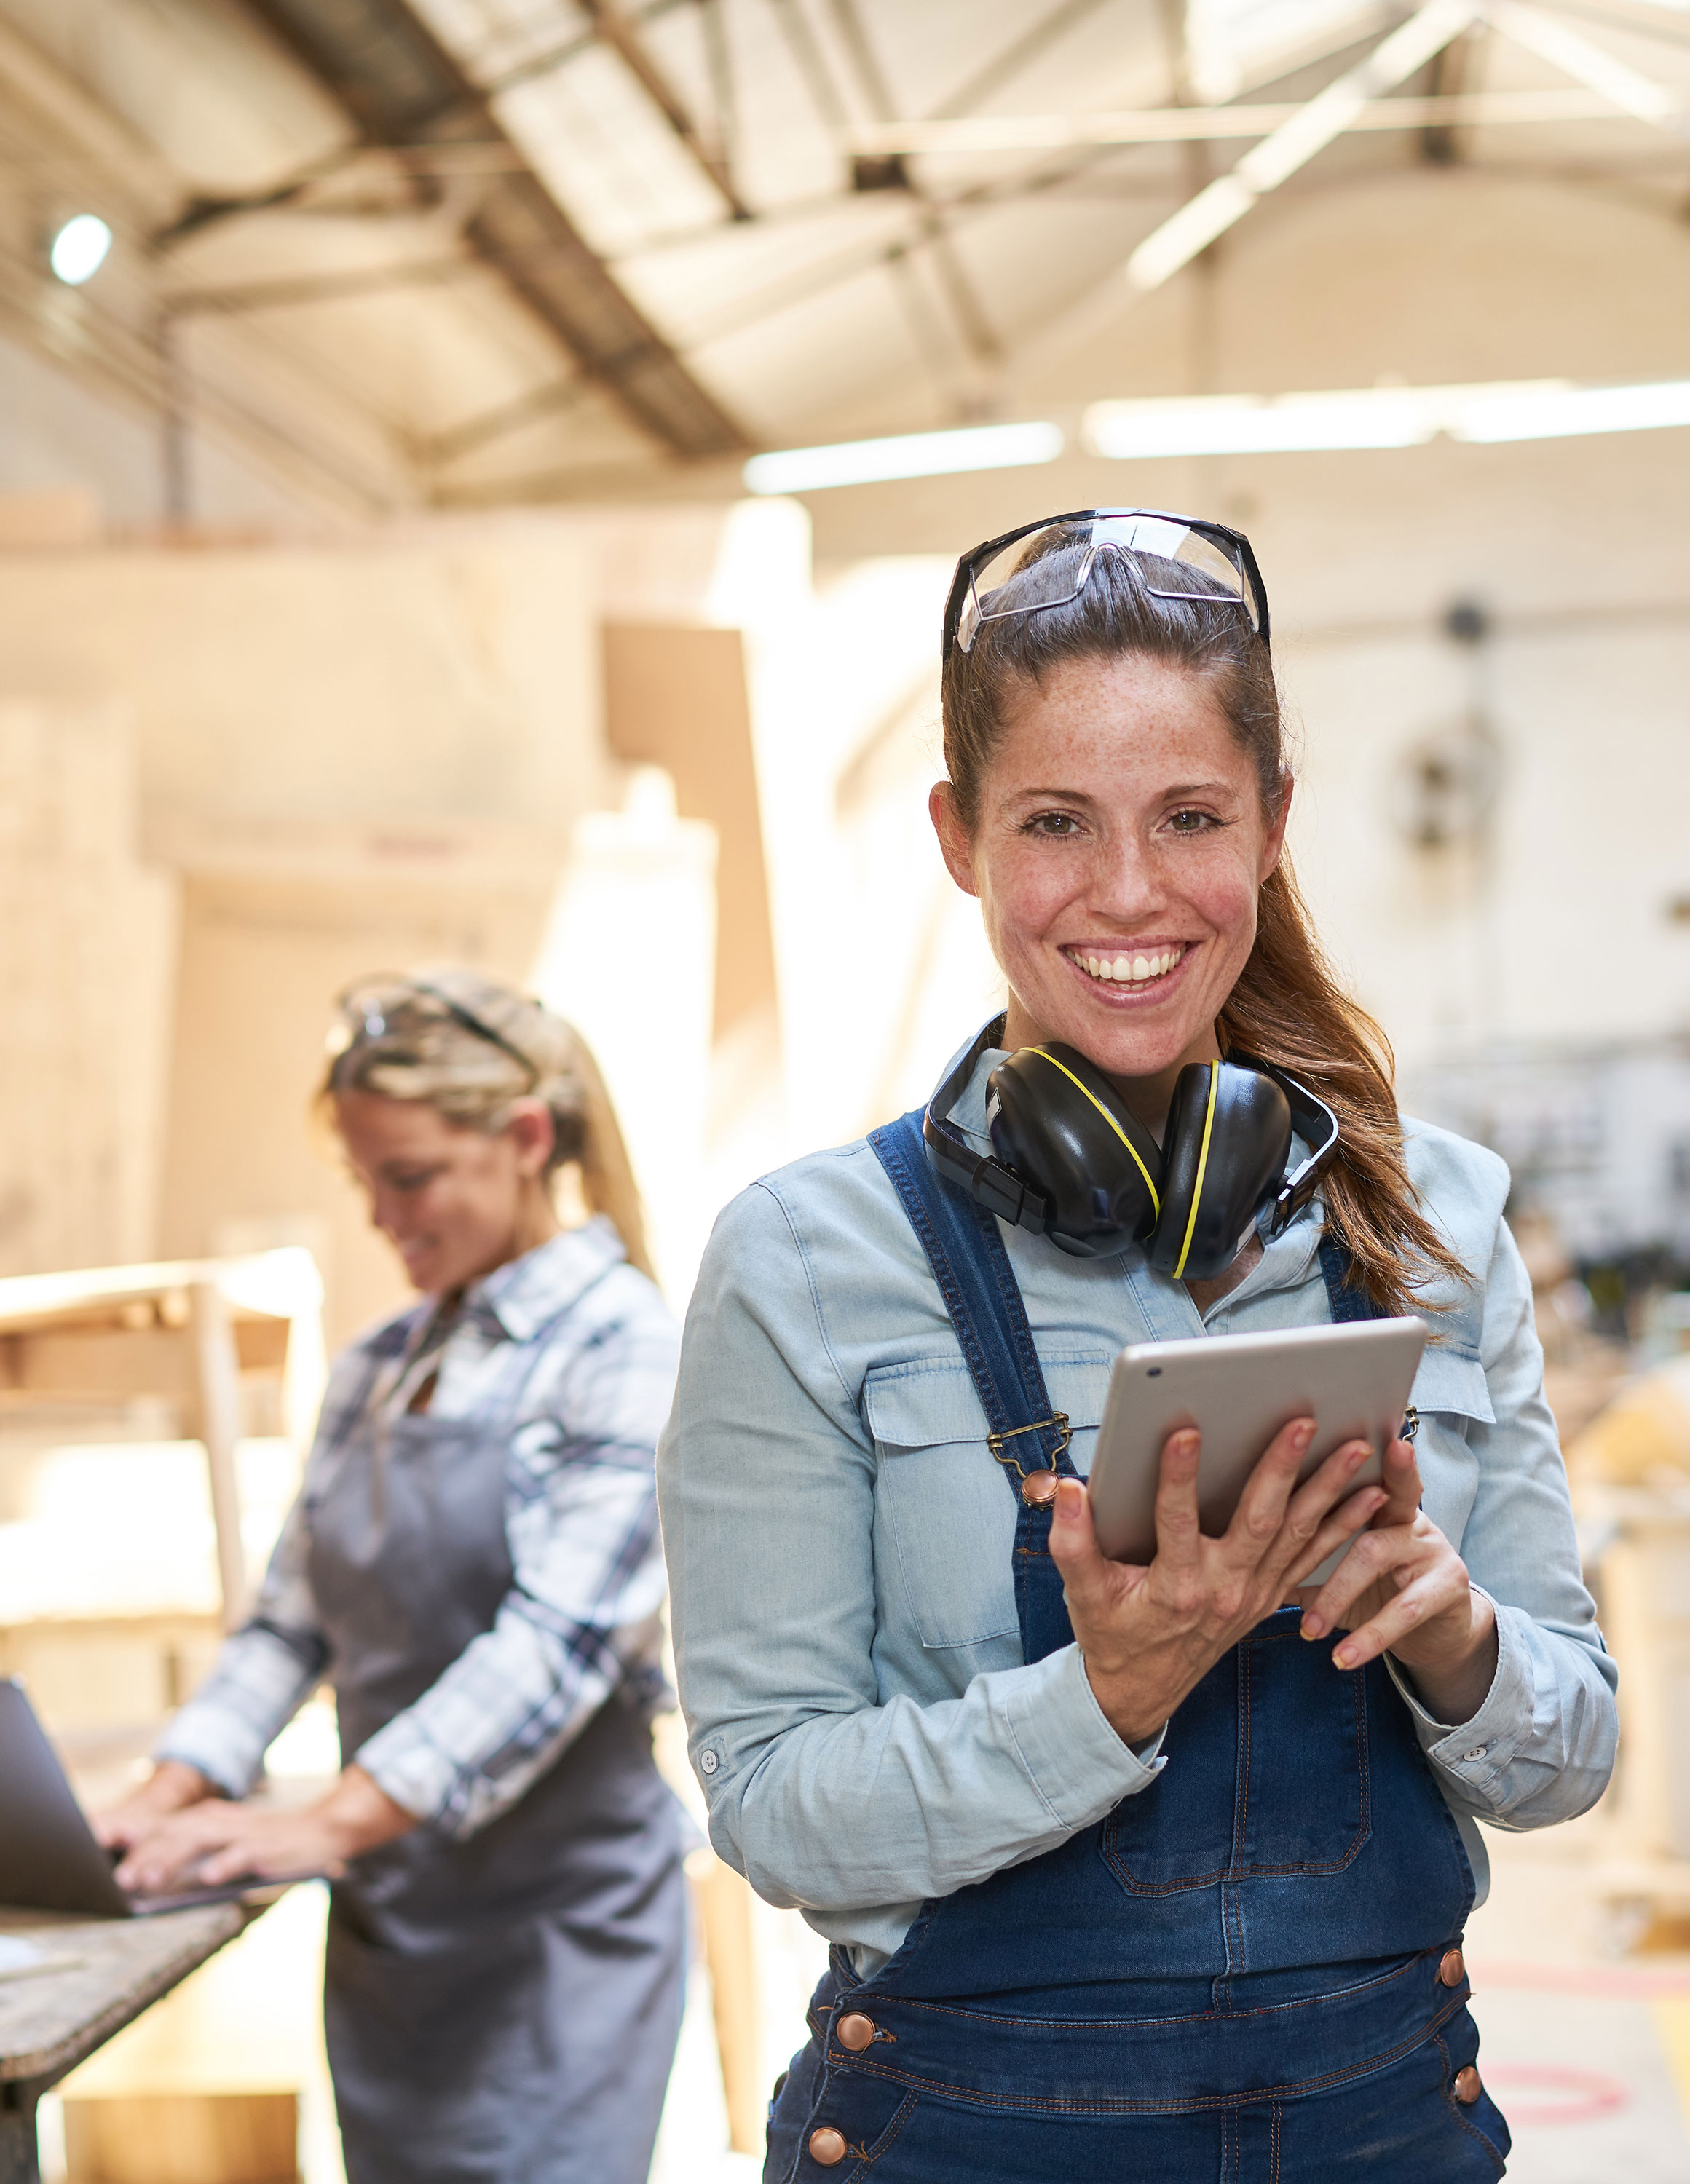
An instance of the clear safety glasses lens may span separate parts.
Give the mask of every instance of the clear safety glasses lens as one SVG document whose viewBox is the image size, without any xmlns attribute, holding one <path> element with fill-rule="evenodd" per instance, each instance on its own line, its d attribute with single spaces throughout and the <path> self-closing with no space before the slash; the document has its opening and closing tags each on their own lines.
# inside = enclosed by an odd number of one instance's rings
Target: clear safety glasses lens
<svg viewBox="0 0 1690 2184">
<path fill-rule="evenodd" d="M 339 1022 L 331 1030 L 327 1044 L 331 1057 L 337 1057 L 355 1045 L 384 1039 L 402 1043 L 431 1024 L 450 1021 L 510 1057 L 538 1084 L 542 1074 L 538 1064 L 510 1039 L 464 1005 L 421 981 L 398 979 L 365 983 L 349 989 L 338 998 Z"/>
<path fill-rule="evenodd" d="M 1204 597 L 1246 611 L 1252 628 L 1260 631 L 1260 609 L 1240 563 L 1224 544 L 1174 518 L 1147 513 L 1127 512 L 1046 525 L 1011 542 L 973 571 L 958 620 L 956 642 L 966 653 L 985 623 L 1063 604 L 1079 596 L 1101 552 L 1110 548 L 1132 554 L 1152 595 L 1178 599 Z"/>
</svg>

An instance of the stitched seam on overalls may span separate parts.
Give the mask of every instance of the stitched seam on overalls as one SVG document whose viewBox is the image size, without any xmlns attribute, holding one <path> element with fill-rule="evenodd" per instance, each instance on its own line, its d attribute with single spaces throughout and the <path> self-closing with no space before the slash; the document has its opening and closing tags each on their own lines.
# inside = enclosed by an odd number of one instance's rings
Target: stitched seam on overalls
<svg viewBox="0 0 1690 2184">
<path fill-rule="evenodd" d="M 1348 1671 L 1355 1680 L 1358 1773 L 1361 1795 L 1360 1821 L 1356 1833 L 1343 1856 L 1330 1861 L 1300 1861 L 1278 1865 L 1255 1864 L 1244 1869 L 1242 1877 L 1278 1877 L 1294 1875 L 1326 1875 L 1344 1870 L 1366 1847 L 1370 1836 L 1370 1774 L 1364 1670 Z"/>
<path fill-rule="evenodd" d="M 858 2164 L 844 2181 L 844 2184 L 856 2184 L 893 2145 L 918 2104 L 918 2096 L 912 2091 L 900 2106 L 873 2148 L 863 2155 Z"/>
<path fill-rule="evenodd" d="M 1467 2115 L 1453 2096 L 1453 2086 L 1452 2056 L 1444 2040 L 1440 2036 L 1436 2042 L 1442 2064 L 1440 2090 L 1444 2103 L 1462 2130 L 1482 2145 L 1495 2164 L 1498 2178 L 1505 2173 L 1505 2159 L 1492 2141 Z"/>
<path fill-rule="evenodd" d="M 1023 2014 L 984 2011 L 926 1999 L 888 1996 L 881 1999 L 900 2009 L 960 2019 L 988 2028 L 1051 2030 L 1058 2028 L 1063 2035 L 1090 2031 L 1121 2036 L 1157 2026 L 1185 2026 L 1221 2021 L 1234 2024 L 1320 2007 L 1376 1993 L 1411 1975 L 1436 1951 L 1422 1951 L 1384 1973 L 1347 1987 L 1278 2003 L 1260 2004 L 1247 2010 L 1222 2012 L 1211 2009 L 1184 2014 L 1148 2018 L 1054 2019 Z M 865 1983 L 860 1992 L 865 1997 L 873 1995 L 872 1983 Z"/>
<path fill-rule="evenodd" d="M 1270 2164 L 1268 2184 L 1280 2184 L 1280 2170 L 1281 2133 L 1283 2103 L 1275 2100 L 1270 2109 Z"/>
<path fill-rule="evenodd" d="M 1260 2105 L 1268 2097 L 1281 2101 L 1299 2099 L 1376 2073 L 1402 2059 L 1435 2035 L 1464 2003 L 1453 1997 L 1426 2025 L 1394 2047 L 1354 2064 L 1287 2086 L 1250 2088 L 1238 2092 L 1161 2100 L 1075 2098 L 1001 2095 L 955 2083 L 927 2078 L 913 2071 L 855 2061 L 853 2070 L 951 2099 L 996 2109 L 1066 2115 L 1193 2114 Z"/>
<path fill-rule="evenodd" d="M 1230 1999 L 1231 1979 L 1244 1950 L 1241 1894 L 1237 1885 L 1238 1857 L 1247 1834 L 1252 1730 L 1252 1681 L 1248 1648 L 1241 1642 L 1234 1649 L 1239 1729 L 1235 1747 L 1237 1755 L 1232 1841 L 1229 1851 L 1227 1880 L 1221 1884 L 1221 1906 L 1227 1958 L 1225 1972 L 1219 1984 L 1218 2000 Z"/>
</svg>

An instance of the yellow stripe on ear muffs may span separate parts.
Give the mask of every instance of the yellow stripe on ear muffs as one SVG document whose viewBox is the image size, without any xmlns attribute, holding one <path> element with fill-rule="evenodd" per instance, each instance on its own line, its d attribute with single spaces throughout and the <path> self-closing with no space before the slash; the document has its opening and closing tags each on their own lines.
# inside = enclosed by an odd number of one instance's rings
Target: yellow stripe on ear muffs
<svg viewBox="0 0 1690 2184">
<path fill-rule="evenodd" d="M 1159 1218 L 1161 1210 L 1159 1196 L 1153 1181 L 1141 1156 L 1115 1118 L 1083 1082 L 1055 1057 L 1041 1048 L 1035 1047 L 1032 1050 L 1057 1067 L 1083 1095 L 1105 1119 L 1128 1151 L 1140 1172 L 1150 1194 L 1154 1215 Z M 1207 1134 L 1203 1148 L 1207 1153 Z"/>
<path fill-rule="evenodd" d="M 1211 1072 L 1208 1102 L 1191 1207 L 1179 1260 L 1173 1272 L 1172 1279 L 1177 1280 L 1182 1278 L 1191 1245 L 1207 1167 L 1218 1095 L 1219 1062 L 1213 1062 L 1208 1065 Z"/>
</svg>

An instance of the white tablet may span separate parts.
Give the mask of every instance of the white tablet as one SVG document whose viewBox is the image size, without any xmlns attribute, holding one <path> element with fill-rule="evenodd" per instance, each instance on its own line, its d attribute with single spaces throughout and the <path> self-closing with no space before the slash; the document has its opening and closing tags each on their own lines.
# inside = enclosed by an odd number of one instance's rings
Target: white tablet
<svg viewBox="0 0 1690 2184">
<path fill-rule="evenodd" d="M 1358 1438 L 1370 1442 L 1375 1456 L 1355 1474 L 1355 1487 L 1379 1480 L 1384 1446 L 1399 1433 L 1428 1331 L 1420 1318 L 1405 1317 L 1295 1329 L 1128 1346 L 1115 1362 L 1088 1480 L 1099 1545 L 1113 1559 L 1146 1564 L 1156 1552 L 1154 1509 L 1162 1448 L 1171 1433 L 1195 1425 L 1203 1435 L 1197 1479 L 1200 1515 L 1203 1532 L 1215 1536 L 1225 1530 L 1252 1469 L 1280 1428 L 1298 1416 L 1314 1416 L 1318 1428 L 1298 1474 L 1306 1479 L 1337 1446 Z"/>
</svg>

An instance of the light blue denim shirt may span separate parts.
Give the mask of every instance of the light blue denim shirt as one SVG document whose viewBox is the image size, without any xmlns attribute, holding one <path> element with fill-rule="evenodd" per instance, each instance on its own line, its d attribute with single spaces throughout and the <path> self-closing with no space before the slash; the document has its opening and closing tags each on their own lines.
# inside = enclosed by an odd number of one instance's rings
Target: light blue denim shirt
<svg viewBox="0 0 1690 2184">
<path fill-rule="evenodd" d="M 682 1700 L 716 1848 L 771 1903 L 796 1907 L 867 1974 L 896 1947 L 921 1904 L 1050 1851 L 1154 1780 L 1165 1758 L 1123 1745 L 1096 1703 L 1075 1646 L 1023 1664 L 1011 1574 L 1015 1504 L 985 1446 L 986 1422 L 926 1259 L 873 1150 L 863 1141 L 803 1159 L 751 1186 L 723 1211 L 707 1248 L 686 1323 L 676 1403 L 657 1459 Z M 1404 1123 L 1412 1180 L 1473 1277 L 1470 1287 L 1425 1290 L 1433 1334 L 1414 1388 L 1425 1507 L 1497 1607 L 1500 1658 L 1490 1692 L 1471 1720 L 1452 1727 L 1432 1719 L 1397 1677 L 1484 1890 L 1488 1869 L 1475 1820 L 1522 1830 L 1568 1819 L 1592 1805 L 1607 1784 L 1616 1744 L 1615 1674 L 1583 1584 L 1555 1425 L 1545 1400 L 1528 1277 L 1502 1214 L 1509 1177 L 1496 1156 L 1429 1125 Z M 1318 1200 L 1274 1240 L 1241 1284 L 1201 1316 L 1185 1288 L 1151 1271 L 1141 1250 L 1080 1261 L 1026 1231 L 1002 1227 L 1051 1399 L 1074 1424 L 1073 1459 L 1086 1472 L 1114 1357 L 1126 1342 L 1325 1323 L 1330 1315 L 1317 1253 L 1324 1215 Z M 981 1134 L 992 1051 L 983 1058 L 954 1119 Z"/>
</svg>

